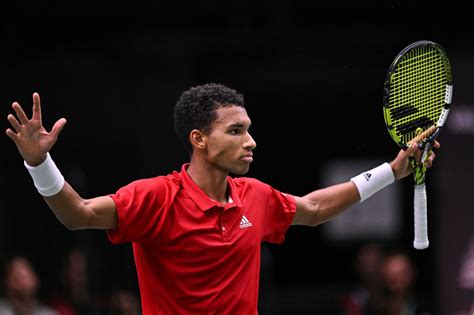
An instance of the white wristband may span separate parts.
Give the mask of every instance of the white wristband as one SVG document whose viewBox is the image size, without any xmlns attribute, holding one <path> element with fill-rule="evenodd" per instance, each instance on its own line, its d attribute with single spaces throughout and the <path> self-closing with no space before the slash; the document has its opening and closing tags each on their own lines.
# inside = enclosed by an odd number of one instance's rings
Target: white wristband
<svg viewBox="0 0 474 315">
<path fill-rule="evenodd" d="M 379 166 L 373 169 L 364 172 L 350 179 L 356 186 L 359 192 L 360 196 L 360 202 L 362 202 L 371 196 L 378 191 L 382 189 L 390 184 L 394 182 L 395 178 L 392 169 L 388 163 L 384 163 Z"/>
<path fill-rule="evenodd" d="M 24 161 L 24 164 L 33 179 L 34 184 L 40 194 L 47 197 L 55 195 L 60 192 L 64 185 L 64 178 L 54 162 L 51 158 L 48 151 L 47 158 L 42 163 L 37 166 L 31 166 Z"/>
</svg>

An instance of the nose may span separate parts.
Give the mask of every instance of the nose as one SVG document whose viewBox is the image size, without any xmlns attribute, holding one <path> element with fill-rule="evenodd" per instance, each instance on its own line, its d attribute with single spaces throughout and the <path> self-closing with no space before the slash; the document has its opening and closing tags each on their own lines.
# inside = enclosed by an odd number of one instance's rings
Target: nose
<svg viewBox="0 0 474 315">
<path fill-rule="evenodd" d="M 256 143 L 252 136 L 247 131 L 247 136 L 244 145 L 245 148 L 252 149 L 252 150 L 256 148 Z"/>
</svg>

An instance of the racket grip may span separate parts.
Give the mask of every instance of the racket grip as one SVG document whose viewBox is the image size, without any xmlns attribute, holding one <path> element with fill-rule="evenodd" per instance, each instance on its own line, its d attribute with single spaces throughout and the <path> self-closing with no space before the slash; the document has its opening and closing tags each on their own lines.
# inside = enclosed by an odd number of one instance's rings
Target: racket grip
<svg viewBox="0 0 474 315">
<path fill-rule="evenodd" d="M 419 185 L 415 185 L 414 192 L 414 240 L 413 244 L 414 248 L 421 250 L 426 248 L 429 246 L 428 235 L 427 207 L 427 199 L 425 183 Z"/>
</svg>

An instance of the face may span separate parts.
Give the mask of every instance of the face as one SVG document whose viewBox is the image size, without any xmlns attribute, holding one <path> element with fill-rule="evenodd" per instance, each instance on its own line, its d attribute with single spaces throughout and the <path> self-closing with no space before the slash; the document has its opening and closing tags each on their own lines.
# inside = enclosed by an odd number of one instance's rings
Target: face
<svg viewBox="0 0 474 315">
<path fill-rule="evenodd" d="M 392 257 L 385 262 L 382 268 L 382 273 L 388 289 L 393 292 L 401 292 L 407 289 L 412 285 L 413 279 L 413 272 L 412 267 L 408 259 L 400 254 L 396 256 Z"/>
<path fill-rule="evenodd" d="M 250 164 L 253 160 L 252 150 L 256 147 L 256 143 L 249 133 L 251 122 L 244 108 L 237 106 L 230 106 L 228 107 L 221 107 L 216 110 L 217 118 L 211 125 L 211 131 L 203 137 L 206 145 L 204 149 L 207 161 L 217 168 L 225 172 L 229 172 L 235 174 L 244 174 L 248 172 Z"/>
<path fill-rule="evenodd" d="M 22 258 L 18 257 L 12 261 L 10 265 L 8 274 L 6 278 L 6 290 L 11 294 L 20 297 L 29 297 L 34 296 L 38 287 L 38 279 L 36 275 L 28 261 Z"/>
<path fill-rule="evenodd" d="M 382 256 L 381 249 L 375 245 L 370 244 L 362 248 L 359 254 L 357 264 L 357 270 L 362 280 L 367 281 L 373 281 L 378 270 L 381 260 Z"/>
</svg>

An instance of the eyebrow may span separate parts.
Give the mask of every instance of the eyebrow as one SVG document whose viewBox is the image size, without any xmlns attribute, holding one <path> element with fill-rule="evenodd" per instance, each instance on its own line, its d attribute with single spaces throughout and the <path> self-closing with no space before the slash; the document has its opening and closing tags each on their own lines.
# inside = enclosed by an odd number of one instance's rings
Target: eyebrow
<svg viewBox="0 0 474 315">
<path fill-rule="evenodd" d="M 245 128 L 245 124 L 240 122 L 236 122 L 238 123 L 234 123 L 228 126 L 228 128 Z M 249 123 L 248 128 L 250 128 L 251 127 L 251 123 Z"/>
</svg>

